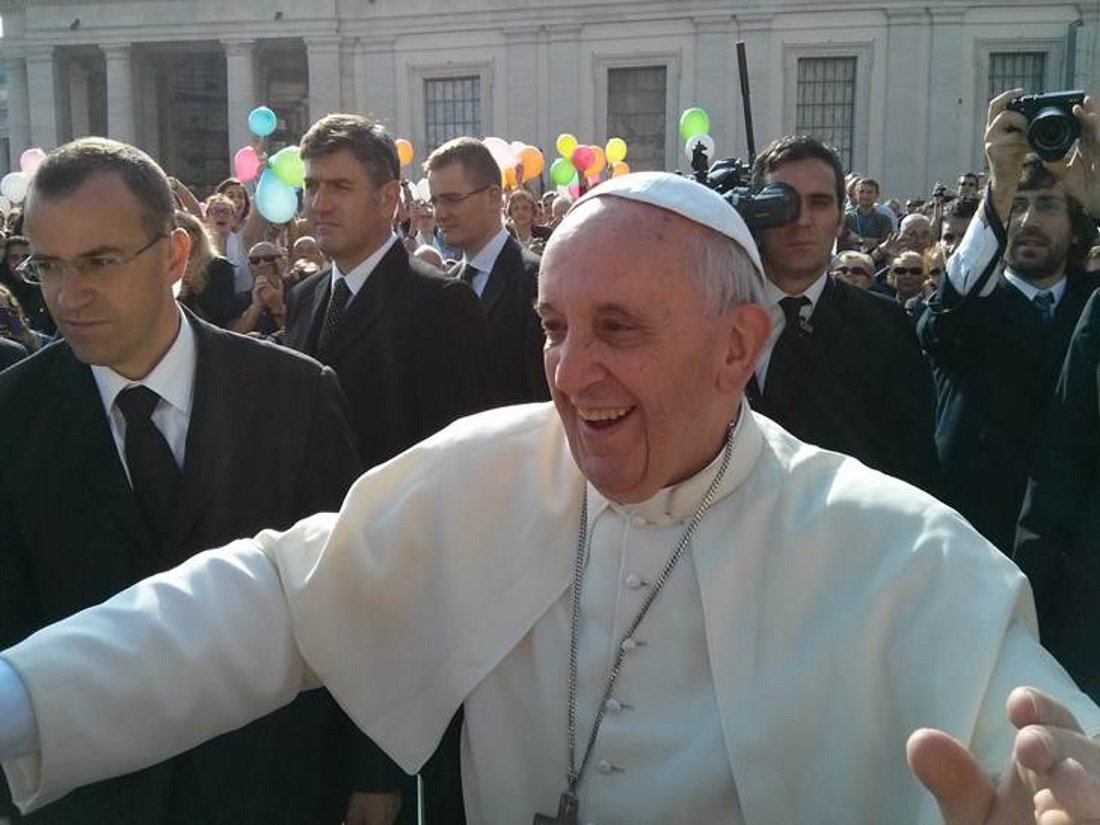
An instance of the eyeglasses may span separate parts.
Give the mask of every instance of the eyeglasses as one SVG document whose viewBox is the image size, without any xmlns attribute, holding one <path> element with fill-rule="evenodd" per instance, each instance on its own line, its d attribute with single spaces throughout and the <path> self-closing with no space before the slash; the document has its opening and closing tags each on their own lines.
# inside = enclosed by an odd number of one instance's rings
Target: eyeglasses
<svg viewBox="0 0 1100 825">
<path fill-rule="evenodd" d="M 279 260 L 279 255 L 259 255 L 257 256 L 250 256 L 248 260 L 252 266 L 260 266 L 274 263 Z"/>
<path fill-rule="evenodd" d="M 833 268 L 833 274 L 841 274 L 860 275 L 866 277 L 871 277 L 871 273 L 862 268 L 856 267 L 839 266 Z"/>
<path fill-rule="evenodd" d="M 1054 196 L 1041 195 L 1033 199 L 1023 198 L 1014 199 L 1012 205 L 1012 216 L 1015 217 L 1034 208 L 1039 214 L 1050 215 L 1058 214 L 1068 209 L 1068 204 L 1064 199 Z"/>
<path fill-rule="evenodd" d="M 445 193 L 438 195 L 431 196 L 428 201 L 433 207 L 444 206 L 449 208 L 456 206 L 472 196 L 488 189 L 490 185 L 487 185 L 463 194 L 453 193 Z"/>
<path fill-rule="evenodd" d="M 901 275 L 919 275 L 924 273 L 923 268 L 914 268 L 896 267 L 892 269 L 893 273 Z"/>
<path fill-rule="evenodd" d="M 126 255 L 93 255 L 69 260 L 58 258 L 38 258 L 32 255 L 16 268 L 16 272 L 28 283 L 46 285 L 56 283 L 67 270 L 74 270 L 81 275 L 94 278 L 106 278 L 123 266 L 132 262 L 169 235 L 163 233 L 154 237 L 134 253 Z"/>
</svg>

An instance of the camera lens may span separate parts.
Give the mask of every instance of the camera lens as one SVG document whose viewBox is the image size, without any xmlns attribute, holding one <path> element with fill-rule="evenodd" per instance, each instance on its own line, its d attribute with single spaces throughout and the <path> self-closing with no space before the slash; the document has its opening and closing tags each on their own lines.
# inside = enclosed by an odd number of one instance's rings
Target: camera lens
<svg viewBox="0 0 1100 825">
<path fill-rule="evenodd" d="M 1076 118 L 1057 107 L 1042 108 L 1031 120 L 1028 129 L 1028 139 L 1031 146 L 1044 161 L 1055 161 L 1064 157 L 1079 136 L 1079 125 Z"/>
</svg>

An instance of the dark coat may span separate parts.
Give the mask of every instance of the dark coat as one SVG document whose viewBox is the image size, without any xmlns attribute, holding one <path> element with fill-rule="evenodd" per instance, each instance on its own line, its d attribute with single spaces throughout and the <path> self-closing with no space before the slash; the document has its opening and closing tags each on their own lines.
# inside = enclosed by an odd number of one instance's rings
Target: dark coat
<svg viewBox="0 0 1100 825">
<path fill-rule="evenodd" d="M 936 441 L 944 477 L 943 500 L 967 518 L 975 528 L 1004 552 L 1012 553 L 1017 521 L 1033 457 L 1041 417 L 1051 397 L 1072 332 L 1091 292 L 1100 284 L 1100 277 L 1078 272 L 1068 274 L 1066 290 L 1049 328 L 1026 296 L 1001 275 L 989 296 L 960 296 L 946 276 L 919 323 L 919 336 L 932 362 L 936 394 Z"/>
<path fill-rule="evenodd" d="M 6 338 L 0 337 L 0 371 L 25 358 L 28 354 L 26 348 L 21 344 L 17 342 Z"/>
<path fill-rule="evenodd" d="M 197 352 L 196 380 L 178 503 L 166 544 L 158 545 L 145 522 L 128 481 L 90 368 L 77 360 L 66 342 L 57 342 L 0 375 L 0 647 L 6 647 L 40 627 L 102 601 L 136 581 L 184 561 L 193 554 L 270 527 L 284 528 L 316 510 L 334 510 L 361 469 L 335 375 L 314 361 L 271 345 L 228 333 L 193 318 Z M 272 823 L 339 823 L 348 788 L 331 787 L 324 763 L 335 727 L 344 721 L 325 691 L 312 691 L 280 711 L 157 766 L 78 790 L 26 819 L 34 823 L 101 823 L 145 825 Z"/>
<path fill-rule="evenodd" d="M 754 378 L 748 390 L 751 406 L 774 420 L 798 438 L 819 447 L 848 454 L 873 467 L 935 494 L 940 481 L 933 440 L 931 379 L 909 319 L 895 301 L 829 278 L 809 320 L 810 331 L 799 340 L 799 374 L 792 376 L 796 389 L 778 402 L 759 396 Z"/>
<path fill-rule="evenodd" d="M 1066 359 L 1040 431 L 1040 436 L 1017 530 L 1014 558 L 1031 582 L 1039 617 L 1041 641 L 1094 700 L 1100 699 L 1100 652 L 1095 641 L 1100 621 L 1100 601 L 1096 598 L 1100 579 L 1100 291 L 1088 300 L 1069 345 Z"/>
<path fill-rule="evenodd" d="M 538 285 L 539 257 L 527 250 L 513 238 L 509 237 L 497 258 L 481 296 L 488 328 L 489 363 L 494 404 L 499 406 L 549 400 L 550 396 L 543 365 L 544 336 L 539 318 L 534 310 Z M 458 279 L 465 280 L 465 262 L 452 272 Z"/>
</svg>

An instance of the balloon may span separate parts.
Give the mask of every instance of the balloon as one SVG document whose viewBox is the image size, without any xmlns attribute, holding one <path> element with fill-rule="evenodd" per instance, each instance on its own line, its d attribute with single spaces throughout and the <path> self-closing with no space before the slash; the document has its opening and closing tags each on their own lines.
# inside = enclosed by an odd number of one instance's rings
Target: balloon
<svg viewBox="0 0 1100 825">
<path fill-rule="evenodd" d="M 298 205 L 295 190 L 280 180 L 273 169 L 265 169 L 262 174 L 256 189 L 255 202 L 262 216 L 270 222 L 276 224 L 281 224 L 288 221 L 296 215 Z"/>
<path fill-rule="evenodd" d="M 258 137 L 265 137 L 271 135 L 275 130 L 277 126 L 277 116 L 271 109 L 265 106 L 260 106 L 253 109 L 248 116 L 248 126 L 251 133 Z"/>
<path fill-rule="evenodd" d="M 571 198 L 576 199 L 580 196 L 580 189 L 578 184 L 573 184 L 568 187 L 567 192 Z"/>
<path fill-rule="evenodd" d="M 11 202 L 5 196 L 0 196 L 0 215 L 5 216 L 10 213 L 11 209 Z"/>
<path fill-rule="evenodd" d="M 590 178 L 598 175 L 602 172 L 606 165 L 606 160 L 604 150 L 598 146 L 591 146 L 590 148 L 593 154 L 594 159 L 592 163 L 584 169 L 586 175 Z"/>
<path fill-rule="evenodd" d="M 235 176 L 243 182 L 248 182 L 256 178 L 259 173 L 261 164 L 258 156 L 254 149 L 250 146 L 240 148 L 235 154 L 233 161 L 233 167 Z"/>
<path fill-rule="evenodd" d="M 422 178 L 417 183 L 415 187 L 415 193 L 418 200 L 426 202 L 429 200 L 431 194 L 429 184 L 427 178 Z"/>
<path fill-rule="evenodd" d="M 617 162 L 612 165 L 611 177 L 617 177 L 622 175 L 629 174 L 630 170 L 629 166 L 624 162 Z"/>
<path fill-rule="evenodd" d="M 11 203 L 16 204 L 22 202 L 26 194 L 29 182 L 27 175 L 21 172 L 11 172 L 0 179 L 0 194 L 7 198 Z"/>
<path fill-rule="evenodd" d="M 605 154 L 607 162 L 612 165 L 623 161 L 626 156 L 627 150 L 627 145 L 625 141 L 618 137 L 613 137 L 607 143 L 605 149 Z"/>
<path fill-rule="evenodd" d="M 701 143 L 707 156 L 708 160 L 713 159 L 716 145 L 713 137 L 704 133 L 688 138 L 685 145 L 685 154 L 690 161 L 693 157 L 695 147 Z"/>
<path fill-rule="evenodd" d="M 513 153 L 518 157 L 519 157 L 523 150 L 527 145 L 522 141 L 513 141 L 510 143 L 510 147 Z"/>
<path fill-rule="evenodd" d="M 517 164 L 517 159 L 514 154 L 510 145 L 505 141 L 498 137 L 487 137 L 482 141 L 502 171 L 507 168 L 513 167 Z"/>
<path fill-rule="evenodd" d="M 706 111 L 698 107 L 692 107 L 685 110 L 681 116 L 679 126 L 682 139 L 686 140 L 692 137 L 710 132 L 710 118 Z"/>
<path fill-rule="evenodd" d="M 572 164 L 577 171 L 583 171 L 590 167 L 595 161 L 595 155 L 591 146 L 579 145 L 574 150 L 571 156 Z"/>
<path fill-rule="evenodd" d="M 35 147 L 24 151 L 20 158 L 20 168 L 23 173 L 28 176 L 32 175 L 46 158 L 46 153 L 40 148 Z"/>
<path fill-rule="evenodd" d="M 565 158 L 570 158 L 578 145 L 576 137 L 568 133 L 561 133 L 556 140 L 556 148 L 560 155 Z"/>
<path fill-rule="evenodd" d="M 568 185 L 575 173 L 573 165 L 563 157 L 555 160 L 552 164 L 550 170 L 550 176 L 552 181 L 558 186 Z"/>
<path fill-rule="evenodd" d="M 507 167 L 502 172 L 502 185 L 506 188 L 515 188 L 517 181 L 516 172 L 513 167 Z"/>
<path fill-rule="evenodd" d="M 401 166 L 406 166 L 411 163 L 415 155 L 415 152 L 411 142 L 403 138 L 398 138 L 395 142 L 400 163 Z"/>
<path fill-rule="evenodd" d="M 269 161 L 269 166 L 279 180 L 286 185 L 293 188 L 302 188 L 304 184 L 305 165 L 301 159 L 299 147 L 295 145 L 291 145 L 284 148 L 275 154 Z"/>
<path fill-rule="evenodd" d="M 523 167 L 523 175 L 525 180 L 530 180 L 538 177 L 542 172 L 545 167 L 545 159 L 541 151 L 537 147 L 526 145 L 519 152 L 520 161 Z"/>
</svg>

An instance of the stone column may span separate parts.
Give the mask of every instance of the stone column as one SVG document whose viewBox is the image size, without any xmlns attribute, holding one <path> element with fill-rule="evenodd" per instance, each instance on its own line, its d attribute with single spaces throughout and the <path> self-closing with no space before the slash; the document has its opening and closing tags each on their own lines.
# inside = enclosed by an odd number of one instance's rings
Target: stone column
<svg viewBox="0 0 1100 825">
<path fill-rule="evenodd" d="M 88 135 L 90 131 L 89 81 L 88 72 L 85 66 L 78 62 L 73 61 L 69 67 L 69 93 L 70 115 L 73 137 L 76 138 Z"/>
<path fill-rule="evenodd" d="M 10 168 L 15 171 L 19 170 L 19 160 L 22 152 L 31 146 L 30 117 L 28 101 L 28 79 L 27 66 L 22 52 L 13 47 L 5 46 L 5 63 L 7 74 L 8 112 L 8 127 L 10 151 Z"/>
<path fill-rule="evenodd" d="M 696 29 L 695 50 L 694 96 L 688 101 L 680 101 L 685 105 L 699 105 L 711 115 L 711 135 L 715 139 L 717 158 L 735 155 L 734 136 L 737 132 L 735 124 L 741 120 L 741 108 L 734 105 L 733 89 L 738 87 L 737 82 L 736 54 L 731 52 L 729 35 L 733 17 L 728 14 L 716 15 L 702 15 L 692 18 Z"/>
<path fill-rule="evenodd" d="M 310 121 L 315 122 L 326 114 L 341 111 L 340 88 L 340 69 L 339 38 L 334 36 L 304 38 L 307 51 Z"/>
<path fill-rule="evenodd" d="M 522 140 L 527 143 L 538 142 L 538 113 L 540 100 L 537 65 L 538 57 L 537 28 L 533 26 L 518 26 L 505 28 L 506 51 L 504 79 L 507 120 L 505 128 L 509 140 Z"/>
<path fill-rule="evenodd" d="M 362 40 L 360 53 L 355 65 L 357 72 L 356 85 L 360 92 L 363 112 L 366 116 L 386 124 L 388 128 L 395 128 L 396 112 L 395 73 L 395 38 L 371 38 Z M 418 99 L 414 99 L 411 105 L 418 105 Z M 417 123 L 417 118 L 413 117 L 412 121 Z"/>
<path fill-rule="evenodd" d="M 356 113 L 362 113 L 362 102 L 361 89 L 358 83 L 358 39 L 350 36 L 344 36 L 339 39 L 339 79 L 340 97 L 344 110 Z"/>
<path fill-rule="evenodd" d="M 1095 4 L 1079 4 L 1082 25 L 1077 29 L 1076 59 L 1074 83 L 1071 88 L 1083 88 L 1092 92 L 1100 75 L 1100 8 Z"/>
<path fill-rule="evenodd" d="M 969 167 L 969 149 L 977 138 L 962 127 L 970 121 L 962 116 L 962 102 L 966 97 L 960 87 L 963 32 L 965 8 L 931 9 L 932 27 L 931 33 L 929 106 L 925 122 L 930 123 L 925 181 L 939 180 L 949 184 L 961 170 Z"/>
<path fill-rule="evenodd" d="M 33 101 L 30 111 L 30 144 L 49 151 L 58 145 L 58 121 L 56 87 L 56 74 L 52 47 L 35 47 L 28 49 L 26 57 L 26 69 L 28 101 Z"/>
<path fill-rule="evenodd" d="M 929 100 L 926 39 L 929 19 L 925 9 L 899 9 L 887 9 L 887 30 L 885 62 L 886 78 L 884 145 L 881 186 L 883 192 L 900 193 L 916 193 L 924 191 L 928 184 L 927 163 L 927 145 L 930 121 L 928 112 Z"/>
<path fill-rule="evenodd" d="M 107 95 L 107 131 L 111 138 L 128 143 L 134 143 L 136 136 L 133 75 L 130 46 L 125 44 L 100 45 L 105 56 Z"/>
<path fill-rule="evenodd" d="M 544 107 L 549 113 L 548 121 L 555 133 L 570 132 L 575 134 L 583 141 L 583 125 L 580 120 L 579 97 L 574 91 L 580 86 L 580 57 L 579 40 L 581 29 L 578 25 L 554 25 L 548 27 L 549 45 L 549 66 L 550 90 Z M 607 123 L 597 124 L 596 132 L 601 133 L 607 129 Z M 546 149 L 552 154 L 554 149 L 552 141 Z M 564 91 L 554 94 L 555 89 Z"/>
<path fill-rule="evenodd" d="M 251 136 L 247 121 L 249 112 L 263 102 L 256 100 L 254 50 L 255 42 L 251 40 L 222 40 L 226 61 L 228 158 L 232 158 L 235 152 L 248 144 Z"/>
</svg>

